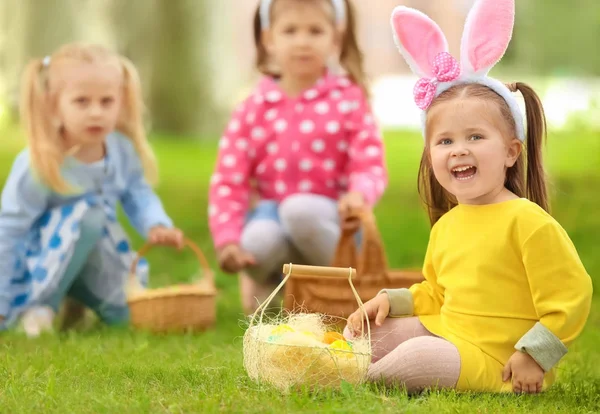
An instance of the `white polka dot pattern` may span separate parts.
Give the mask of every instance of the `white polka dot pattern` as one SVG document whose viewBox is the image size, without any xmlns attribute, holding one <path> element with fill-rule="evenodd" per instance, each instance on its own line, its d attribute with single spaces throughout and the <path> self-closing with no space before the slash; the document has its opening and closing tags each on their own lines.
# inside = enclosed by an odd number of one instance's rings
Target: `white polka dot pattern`
<svg viewBox="0 0 600 414">
<path fill-rule="evenodd" d="M 296 192 L 315 193 L 335 198 L 347 191 L 360 191 L 371 204 L 377 201 L 387 186 L 387 176 L 380 133 L 361 88 L 342 77 L 330 74 L 296 98 L 289 98 L 272 79 L 265 78 L 251 97 L 238 106 L 219 141 L 219 159 L 210 182 L 208 215 L 210 229 L 216 246 L 239 242 L 247 211 L 251 184 L 253 181 L 260 197 L 279 201 Z"/>
<path fill-rule="evenodd" d="M 283 172 L 287 167 L 287 161 L 284 159 L 280 158 L 276 160 L 274 164 L 274 168 L 278 171 Z"/>
<path fill-rule="evenodd" d="M 311 120 L 304 120 L 300 125 L 300 131 L 305 134 L 310 134 L 314 129 L 314 122 Z"/>
<path fill-rule="evenodd" d="M 256 140 L 260 140 L 264 138 L 265 138 L 265 132 L 263 128 L 261 127 L 256 127 L 252 129 L 251 134 L 252 138 Z"/>
<path fill-rule="evenodd" d="M 335 134 L 340 130 L 340 126 L 338 121 L 331 121 L 327 123 L 326 127 L 326 131 L 330 134 Z"/>
<path fill-rule="evenodd" d="M 240 121 L 237 119 L 233 119 L 229 125 L 229 128 L 228 128 L 230 132 L 235 132 L 239 131 L 240 127 Z"/>
<path fill-rule="evenodd" d="M 320 153 L 324 151 L 325 149 L 325 142 L 321 139 L 317 139 L 313 141 L 311 147 L 314 152 Z"/>
<path fill-rule="evenodd" d="M 299 165 L 299 169 L 302 171 L 308 172 L 309 171 L 312 169 L 312 161 L 308 159 L 304 159 L 300 161 Z"/>
<path fill-rule="evenodd" d="M 279 133 L 281 133 L 285 131 L 287 127 L 287 123 L 284 119 L 280 119 L 276 121 L 274 125 L 274 130 Z"/>
<path fill-rule="evenodd" d="M 276 142 L 272 142 L 267 145 L 267 151 L 269 154 L 273 154 L 277 153 L 278 149 L 278 145 Z"/>
<path fill-rule="evenodd" d="M 329 112 L 330 108 L 328 103 L 326 102 L 321 102 L 315 105 L 315 111 L 316 113 L 321 115 L 325 115 Z"/>
<path fill-rule="evenodd" d="M 449 52 L 440 52 L 434 59 L 433 66 L 434 78 L 422 78 L 418 80 L 414 87 L 413 92 L 415 102 L 420 109 L 424 110 L 428 108 L 434 98 L 438 83 L 441 82 L 448 82 L 456 79 L 460 74 L 460 65 Z"/>
<path fill-rule="evenodd" d="M 267 121 L 271 121 L 275 120 L 278 114 L 278 111 L 275 109 L 269 109 L 265 114 L 265 120 Z"/>
<path fill-rule="evenodd" d="M 224 166 L 230 168 L 234 167 L 236 163 L 236 159 L 235 156 L 231 155 L 227 155 L 223 157 L 223 161 L 222 161 Z"/>
</svg>

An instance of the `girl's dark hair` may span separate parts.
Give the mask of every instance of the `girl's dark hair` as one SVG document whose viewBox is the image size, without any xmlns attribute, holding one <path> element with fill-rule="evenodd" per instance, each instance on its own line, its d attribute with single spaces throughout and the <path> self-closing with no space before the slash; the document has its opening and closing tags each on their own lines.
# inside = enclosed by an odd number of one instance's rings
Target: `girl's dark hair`
<svg viewBox="0 0 600 414">
<path fill-rule="evenodd" d="M 546 136 L 546 120 L 541 100 L 532 88 L 524 83 L 517 82 L 507 85 L 512 92 L 520 91 L 524 99 L 526 112 L 527 129 L 525 146 L 514 165 L 506 171 L 505 187 L 519 197 L 525 197 L 537 204 L 545 210 L 549 212 L 549 205 L 547 193 L 546 176 L 543 166 L 542 155 L 542 149 Z M 457 205 L 457 200 L 441 186 L 435 177 L 432 168 L 427 144 L 422 155 L 418 176 L 418 191 L 427 208 L 432 227 L 441 216 Z M 455 85 L 439 95 L 434 101 L 428 110 L 441 102 L 457 99 L 473 97 L 497 104 L 500 112 L 510 131 L 514 131 L 516 136 L 516 125 L 506 101 L 489 87 L 475 83 Z"/>
</svg>

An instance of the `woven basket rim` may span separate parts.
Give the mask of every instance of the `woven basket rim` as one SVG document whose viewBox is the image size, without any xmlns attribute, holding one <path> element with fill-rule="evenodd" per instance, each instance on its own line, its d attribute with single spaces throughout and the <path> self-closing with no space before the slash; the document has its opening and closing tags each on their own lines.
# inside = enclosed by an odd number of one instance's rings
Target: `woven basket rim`
<svg viewBox="0 0 600 414">
<path fill-rule="evenodd" d="M 338 352 L 350 354 L 354 355 L 367 356 L 372 356 L 372 354 L 345 350 L 341 349 L 337 349 L 333 350 L 327 347 L 308 346 L 304 345 L 286 344 L 280 344 L 274 343 L 259 339 L 254 338 L 255 341 L 262 344 L 266 344 L 270 346 L 276 347 L 297 348 L 314 349 L 321 350 L 327 352 Z"/>
<path fill-rule="evenodd" d="M 189 296 L 215 297 L 217 293 L 215 289 L 208 290 L 204 287 L 197 286 L 192 284 L 193 285 L 176 285 L 144 290 L 139 293 L 135 293 L 127 298 L 127 302 L 130 303 L 153 299 L 158 299 L 170 297 Z"/>
</svg>

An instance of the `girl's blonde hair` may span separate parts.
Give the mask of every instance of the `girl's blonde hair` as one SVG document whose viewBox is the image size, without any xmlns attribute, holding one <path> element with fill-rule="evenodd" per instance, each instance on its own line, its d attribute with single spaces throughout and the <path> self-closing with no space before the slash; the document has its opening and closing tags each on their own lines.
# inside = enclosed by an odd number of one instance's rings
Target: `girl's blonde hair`
<svg viewBox="0 0 600 414">
<path fill-rule="evenodd" d="M 514 165 L 506 171 L 505 187 L 519 197 L 525 197 L 537 204 L 545 210 L 549 211 L 546 180 L 542 157 L 542 149 L 546 136 L 546 120 L 541 100 L 532 88 L 524 83 L 517 82 L 513 84 L 507 85 L 512 92 L 520 91 L 524 99 L 526 112 L 527 132 L 523 150 Z M 432 226 L 438 221 L 441 216 L 457 205 L 456 199 L 441 186 L 435 177 L 429 156 L 428 145 L 426 145 L 422 155 L 418 176 L 418 190 L 427 208 L 430 221 Z M 474 97 L 497 105 L 509 131 L 516 137 L 516 125 L 506 101 L 489 87 L 475 83 L 455 85 L 439 95 L 433 102 L 428 111 L 438 103 L 455 99 Z"/>
<path fill-rule="evenodd" d="M 123 89 L 123 100 L 116 129 L 130 139 L 140 157 L 146 178 L 151 184 L 157 181 L 157 169 L 155 157 L 147 139 L 143 121 L 143 106 L 141 87 L 138 73 L 134 65 L 127 59 L 99 45 L 72 43 L 62 47 L 48 58 L 32 60 L 26 67 L 23 75 L 20 105 L 20 114 L 27 138 L 32 166 L 43 182 L 56 192 L 67 193 L 73 190 L 61 174 L 61 169 L 65 156 L 65 148 L 62 141 L 60 127 L 53 119 L 53 107 L 58 103 L 60 71 L 68 64 L 89 63 L 113 64 L 122 73 Z"/>
<path fill-rule="evenodd" d="M 356 34 L 356 13 L 350 0 L 344 0 L 346 11 L 346 20 L 342 37 L 340 56 L 340 64 L 347 73 L 350 79 L 362 88 L 365 94 L 369 95 L 367 78 L 364 68 L 364 57 L 359 47 Z M 256 50 L 256 68 L 262 73 L 269 76 L 278 77 L 279 73 L 272 69 L 269 60 L 268 54 L 262 42 L 262 29 L 259 9 L 260 11 L 260 4 L 256 10 L 254 18 L 254 38 Z M 310 1 L 315 2 L 328 3 L 332 8 L 331 0 L 297 0 L 305 2 Z M 274 0 L 270 10 L 273 11 L 278 0 Z"/>
</svg>

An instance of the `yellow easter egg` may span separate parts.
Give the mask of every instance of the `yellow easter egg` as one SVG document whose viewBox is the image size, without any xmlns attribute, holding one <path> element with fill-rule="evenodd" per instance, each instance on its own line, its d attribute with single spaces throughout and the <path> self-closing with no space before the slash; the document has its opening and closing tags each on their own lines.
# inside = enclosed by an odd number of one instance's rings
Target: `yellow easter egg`
<svg viewBox="0 0 600 414">
<path fill-rule="evenodd" d="M 288 325 L 284 324 L 282 324 L 273 329 L 271 332 L 272 335 L 280 335 L 289 332 L 294 332 L 294 329 Z"/>
<path fill-rule="evenodd" d="M 352 347 L 351 346 L 347 341 L 343 340 L 337 340 L 332 343 L 329 346 L 331 349 L 343 351 L 349 351 L 347 352 L 336 352 L 334 351 L 337 356 L 350 358 L 353 356 L 351 352 L 352 351 Z"/>
</svg>

